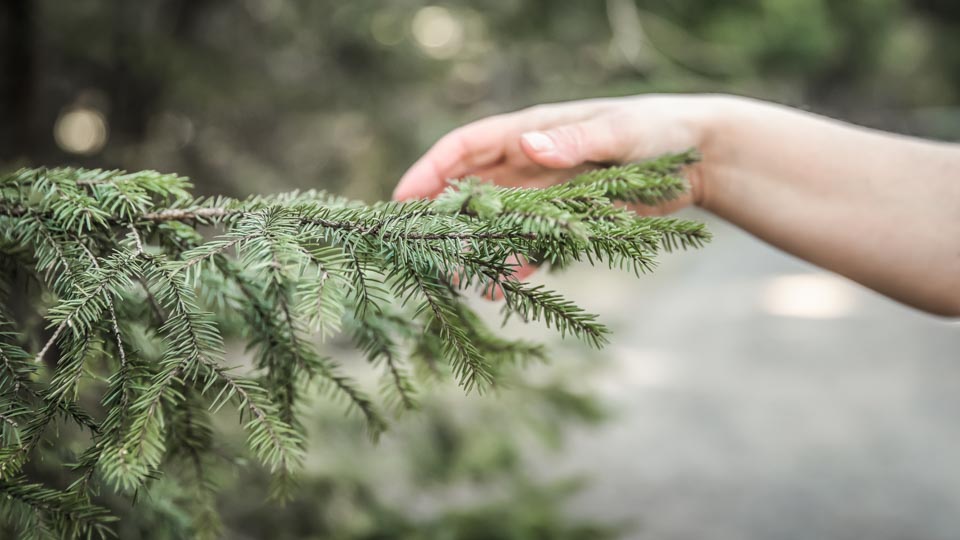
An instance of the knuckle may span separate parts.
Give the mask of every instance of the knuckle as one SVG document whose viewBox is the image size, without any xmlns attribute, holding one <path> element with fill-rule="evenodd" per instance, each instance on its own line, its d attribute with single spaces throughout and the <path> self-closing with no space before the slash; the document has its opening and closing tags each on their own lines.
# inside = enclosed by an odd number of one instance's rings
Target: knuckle
<svg viewBox="0 0 960 540">
<path fill-rule="evenodd" d="M 564 125 L 556 129 L 554 133 L 558 144 L 565 146 L 571 151 L 578 155 L 582 151 L 585 143 L 591 136 L 587 125 L 583 123 Z"/>
<path fill-rule="evenodd" d="M 443 142 L 449 150 L 460 158 L 467 158 L 470 154 L 469 131 L 469 125 L 456 128 L 443 137 Z"/>
<path fill-rule="evenodd" d="M 571 124 L 569 125 L 561 126 L 555 130 L 555 133 L 559 139 L 568 144 L 578 144 L 586 134 L 582 124 Z"/>
</svg>

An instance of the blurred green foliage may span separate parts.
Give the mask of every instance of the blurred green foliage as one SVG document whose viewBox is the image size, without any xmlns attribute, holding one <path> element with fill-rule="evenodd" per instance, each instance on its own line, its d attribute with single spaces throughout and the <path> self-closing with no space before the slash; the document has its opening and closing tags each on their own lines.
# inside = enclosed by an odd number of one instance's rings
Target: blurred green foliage
<svg viewBox="0 0 960 540">
<path fill-rule="evenodd" d="M 317 420 L 322 428 L 315 443 L 325 445 L 323 455 L 315 456 L 312 479 L 304 482 L 292 505 L 262 504 L 262 494 L 268 487 L 268 479 L 260 476 L 227 485 L 222 504 L 229 528 L 260 538 L 284 538 L 535 539 L 589 539 L 612 537 L 623 525 L 594 523 L 567 513 L 564 500 L 578 488 L 579 481 L 543 482 L 530 469 L 529 459 L 524 459 L 519 442 L 535 443 L 538 453 L 558 448 L 560 431 L 575 424 L 591 424 L 605 417 L 592 399 L 568 390 L 566 381 L 554 380 L 543 384 L 519 386 L 493 400 L 484 397 L 465 400 L 455 393 L 434 394 L 423 412 L 425 416 L 398 426 L 379 446 L 357 444 L 363 436 L 355 423 L 346 423 L 334 410 Z"/>
<path fill-rule="evenodd" d="M 960 11 L 951 0 L 614 0 L 590 2 L 454 0 L 432 4 L 419 0 L 241 0 L 78 0 L 70 2 L 13 0 L 29 14 L 19 25 L 8 8 L 9 39 L 28 38 L 28 73 L 2 72 L 9 88 L 25 83 L 28 91 L 6 91 L 3 101 L 12 118 L 0 143 L 0 160 L 70 163 L 170 170 L 193 176 L 207 192 L 245 193 L 321 185 L 354 197 L 385 198 L 401 171 L 438 136 L 464 121 L 545 101 L 654 91 L 735 92 L 800 105 L 877 126 L 946 137 L 960 134 L 956 104 L 960 87 Z M 51 135 L 57 116 L 70 107 L 92 107 L 104 113 L 110 134 L 105 150 L 90 156 L 71 155 L 56 146 Z"/>
<path fill-rule="evenodd" d="M 287 539 L 324 538 L 351 540 L 399 538 L 414 540 L 474 539 L 495 540 L 560 539 L 578 540 L 612 538 L 631 524 L 597 523 L 567 512 L 566 501 L 581 486 L 578 479 L 547 481 L 530 464 L 562 447 L 562 432 L 575 425 L 589 426 L 607 417 L 594 399 L 569 389 L 569 377 L 553 373 L 537 384 L 523 383 L 518 372 L 516 386 L 492 399 L 488 396 L 466 398 L 454 388 L 431 393 L 410 421 L 397 422 L 378 444 L 370 443 L 359 422 L 344 417 L 340 409 L 317 400 L 306 422 L 311 427 L 313 452 L 289 502 L 267 500 L 272 480 L 264 469 L 228 457 L 228 448 L 242 443 L 244 435 L 230 415 L 223 415 L 216 430 L 224 435 L 224 462 L 207 471 L 219 488 L 218 512 L 227 538 Z M 120 517 L 116 531 L 122 539 L 167 540 L 192 537 L 191 523 L 204 516 L 192 515 L 197 509 L 181 499 L 188 493 L 171 478 L 160 478 L 130 506 L 128 499 L 107 493 L 98 501 Z M 46 477 L 45 482 L 54 485 L 58 479 Z"/>
</svg>

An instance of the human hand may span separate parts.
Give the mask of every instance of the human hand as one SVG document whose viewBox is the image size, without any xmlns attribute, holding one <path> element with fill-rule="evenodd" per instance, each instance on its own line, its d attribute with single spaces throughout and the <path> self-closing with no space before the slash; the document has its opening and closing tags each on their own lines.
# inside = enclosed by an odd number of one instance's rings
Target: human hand
<svg viewBox="0 0 960 540">
<path fill-rule="evenodd" d="M 634 97 L 589 100 L 537 106 L 519 111 L 485 118 L 454 130 L 442 138 L 404 174 L 392 196 L 397 200 L 435 197 L 446 188 L 448 179 L 473 175 L 509 187 L 547 187 L 564 181 L 586 170 L 612 165 L 639 161 L 667 153 L 697 148 L 704 154 L 711 123 L 722 97 L 687 95 L 647 95 Z M 654 208 L 637 205 L 633 208 L 642 214 L 664 214 L 699 201 L 702 191 L 704 162 L 686 167 L 684 173 L 691 185 L 690 193 L 661 207 Z M 521 280 L 534 270 L 530 265 L 521 264 L 511 277 Z"/>
<path fill-rule="evenodd" d="M 442 138 L 403 175 L 393 194 L 395 200 L 435 197 L 446 187 L 446 179 L 476 176 L 500 185 L 516 187 L 545 187 L 561 182 L 589 169 L 644 160 L 666 153 L 698 148 L 703 153 L 710 125 L 722 97 L 689 95 L 647 95 L 635 97 L 588 100 L 537 106 L 519 111 L 485 118 L 456 129 Z M 691 184 L 691 193 L 665 208 L 637 208 L 643 213 L 665 213 L 698 201 L 701 189 L 703 162 L 687 168 L 684 172 Z"/>
</svg>

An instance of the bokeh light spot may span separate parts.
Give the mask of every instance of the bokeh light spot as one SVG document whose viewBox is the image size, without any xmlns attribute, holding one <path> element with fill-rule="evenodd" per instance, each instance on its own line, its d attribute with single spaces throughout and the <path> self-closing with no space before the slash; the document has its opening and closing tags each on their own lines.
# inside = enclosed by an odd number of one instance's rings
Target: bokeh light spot
<svg viewBox="0 0 960 540">
<path fill-rule="evenodd" d="M 761 308 L 769 314 L 788 317 L 826 319 L 843 317 L 851 314 L 855 308 L 856 301 L 852 287 L 839 278 L 826 274 L 797 274 L 779 276 L 771 279 L 766 283 L 761 295 Z"/>
<path fill-rule="evenodd" d="M 89 155 L 99 152 L 106 144 L 108 137 L 107 123 L 103 114 L 97 109 L 86 107 L 77 107 L 62 112 L 56 121 L 54 127 L 54 137 L 57 144 L 61 149 L 72 154 Z"/>
<path fill-rule="evenodd" d="M 462 23 L 449 9 L 439 6 L 427 6 L 420 9 L 413 18 L 412 25 L 412 33 L 417 43 L 426 54 L 434 58 L 441 59 L 451 58 L 461 50 L 464 42 L 464 28 Z"/>
</svg>

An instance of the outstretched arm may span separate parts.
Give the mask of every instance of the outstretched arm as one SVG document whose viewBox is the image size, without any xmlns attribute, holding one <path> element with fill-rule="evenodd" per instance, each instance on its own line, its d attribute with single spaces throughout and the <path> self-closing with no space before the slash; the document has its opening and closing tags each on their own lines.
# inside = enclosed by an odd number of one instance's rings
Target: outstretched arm
<svg viewBox="0 0 960 540">
<path fill-rule="evenodd" d="M 542 106 L 475 122 L 444 137 L 406 173 L 395 191 L 395 198 L 430 197 L 442 190 L 446 178 L 471 174 L 514 185 L 543 186 L 561 181 L 580 170 L 605 164 L 635 161 L 691 147 L 698 147 L 704 159 L 686 170 L 692 188 L 690 196 L 668 208 L 639 208 L 643 213 L 671 211 L 685 204 L 695 203 L 784 250 L 846 276 L 891 297 L 933 313 L 960 317 L 960 146 L 904 137 L 861 128 L 788 108 L 742 98 L 719 96 L 643 96 Z"/>
</svg>

